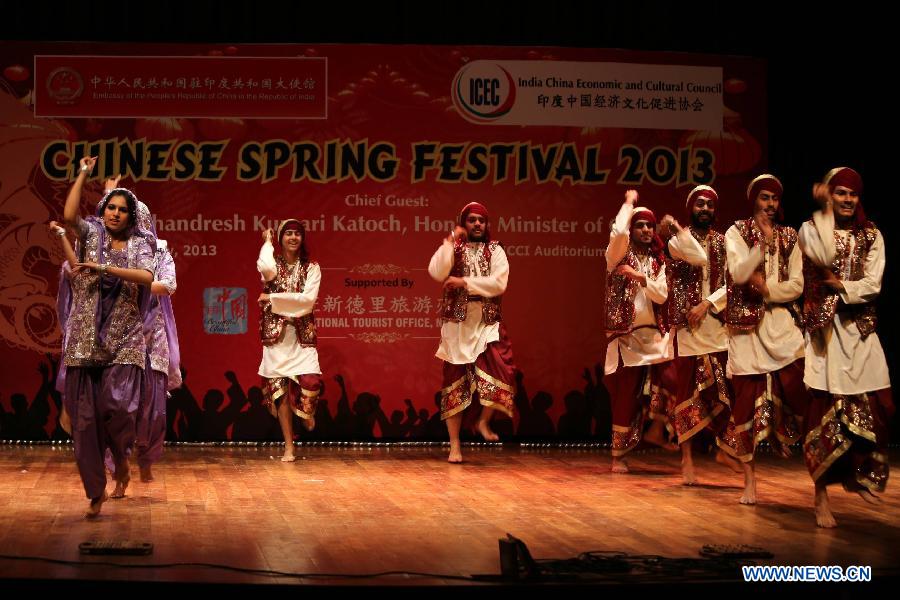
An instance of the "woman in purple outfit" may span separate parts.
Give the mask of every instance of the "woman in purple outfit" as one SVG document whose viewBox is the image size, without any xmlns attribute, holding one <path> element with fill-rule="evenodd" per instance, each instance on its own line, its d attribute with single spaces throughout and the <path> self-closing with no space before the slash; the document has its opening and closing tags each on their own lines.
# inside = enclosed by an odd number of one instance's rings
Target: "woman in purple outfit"
<svg viewBox="0 0 900 600">
<path fill-rule="evenodd" d="M 137 200 L 129 190 L 117 188 L 105 193 L 96 216 L 82 218 L 79 213 L 83 185 L 96 162 L 96 157 L 81 158 L 81 170 L 67 197 L 64 209 L 64 220 L 77 234 L 79 261 L 73 267 L 87 271 L 71 279 L 71 307 L 66 324 L 64 362 L 66 367 L 64 404 L 71 423 L 77 465 L 90 503 L 86 516 L 97 517 L 106 498 L 106 477 L 103 458 L 106 448 L 110 448 L 115 464 L 115 479 L 123 492 L 130 478 L 127 451 L 135 441 L 135 420 L 141 394 L 143 372 L 147 359 L 147 346 L 144 335 L 144 319 L 148 311 L 154 267 L 155 237 L 137 224 Z"/>
</svg>

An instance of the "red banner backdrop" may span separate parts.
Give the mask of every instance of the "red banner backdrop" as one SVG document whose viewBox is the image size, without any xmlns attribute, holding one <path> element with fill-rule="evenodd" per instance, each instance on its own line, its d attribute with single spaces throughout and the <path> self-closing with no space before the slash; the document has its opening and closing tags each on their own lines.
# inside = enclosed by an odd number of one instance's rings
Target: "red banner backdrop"
<svg viewBox="0 0 900 600">
<path fill-rule="evenodd" d="M 251 411 L 261 353 L 256 299 L 262 288 L 255 267 L 262 231 L 288 216 L 307 220 L 308 244 L 324 270 L 317 315 L 328 408 L 335 421 L 328 437 L 421 437 L 434 430 L 435 393 L 440 387 L 437 308 L 441 287 L 426 274 L 427 263 L 463 205 L 477 199 L 491 210 L 493 236 L 504 244 L 512 268 L 503 311 L 525 389 L 523 408 L 568 436 L 572 417 L 595 410 L 597 383 L 594 367 L 603 357 L 604 246 L 625 189 L 637 188 L 643 205 L 684 219 L 684 200 L 691 187 L 707 182 L 720 192 L 720 226 L 748 213 L 744 186 L 766 166 L 765 77 L 761 61 L 732 57 L 561 48 L 299 45 L 235 46 L 7 43 L 0 52 L 0 364 L 0 403 L 6 413 L 31 411 L 47 434 L 54 430 L 56 409 L 45 392 L 61 348 L 54 301 L 62 253 L 45 224 L 61 216 L 62 204 L 82 155 L 100 156 L 96 177 L 87 184 L 83 209 L 86 214 L 100 196 L 103 177 L 118 173 L 154 213 L 159 237 L 167 240 L 177 262 L 178 288 L 174 301 L 187 387 L 175 393 L 169 409 L 175 437 L 184 435 L 190 415 L 202 408 L 225 423 Z M 228 425 L 208 437 L 242 436 Z M 341 375 L 348 394 L 343 398 L 334 376 Z"/>
</svg>

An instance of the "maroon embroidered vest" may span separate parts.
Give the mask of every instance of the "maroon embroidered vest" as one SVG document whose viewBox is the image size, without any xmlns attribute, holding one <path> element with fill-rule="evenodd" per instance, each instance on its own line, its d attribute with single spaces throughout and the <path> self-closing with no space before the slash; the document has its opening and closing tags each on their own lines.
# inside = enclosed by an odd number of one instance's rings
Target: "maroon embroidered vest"
<svg viewBox="0 0 900 600">
<path fill-rule="evenodd" d="M 847 305 L 842 302 L 839 293 L 824 285 L 823 271 L 804 255 L 804 323 L 808 331 L 813 332 L 832 322 L 836 312 L 847 313 L 856 324 L 863 339 L 875 331 L 877 321 L 876 309 L 873 302 Z M 873 223 L 867 223 L 865 227 L 855 228 L 850 231 L 850 237 L 856 239 L 851 252 L 851 239 L 844 240 L 838 231 L 834 232 L 836 251 L 834 261 L 828 268 L 839 279 L 849 281 L 857 281 L 863 278 L 866 260 L 877 235 L 877 230 Z"/>
<path fill-rule="evenodd" d="M 671 325 L 679 328 L 687 326 L 687 313 L 704 299 L 702 290 L 703 268 L 674 258 L 667 269 L 669 288 L 669 295 L 667 303 L 669 308 L 669 321 Z M 707 249 L 710 292 L 718 289 L 725 283 L 726 261 L 725 239 L 723 234 L 710 229 L 707 240 L 699 238 L 691 227 L 690 232 L 701 245 L 708 241 Z M 721 320 L 722 315 L 710 312 L 711 316 Z"/>
<path fill-rule="evenodd" d="M 639 283 L 624 275 L 618 274 L 614 269 L 607 274 L 606 291 L 606 333 L 612 337 L 632 332 L 635 315 L 634 300 L 640 287 Z M 668 328 L 667 312 L 664 307 L 651 302 L 659 331 L 664 335 Z M 636 270 L 640 271 L 640 263 L 630 244 L 626 254 L 616 267 L 625 264 Z M 665 263 L 654 257 L 650 257 L 650 268 L 652 277 L 657 277 Z"/>
<path fill-rule="evenodd" d="M 725 324 L 738 329 L 749 330 L 756 328 L 765 310 L 764 297 L 747 283 L 740 285 L 735 283 L 729 270 L 726 274 L 727 296 L 727 305 L 725 313 Z M 774 229 L 774 242 L 778 247 L 778 281 L 783 282 L 789 279 L 789 258 L 797 241 L 797 232 L 792 228 L 775 224 Z M 757 245 L 765 249 L 767 244 L 763 234 L 752 219 L 737 221 L 735 225 L 748 247 L 752 248 Z M 798 323 L 802 320 L 800 313 L 792 301 L 784 306 L 791 311 Z M 765 277 L 764 260 L 757 267 L 755 271 Z"/>
<path fill-rule="evenodd" d="M 451 290 L 444 289 L 439 312 L 444 321 L 460 322 L 465 321 L 468 307 L 468 292 L 464 287 Z M 473 276 L 477 273 L 474 267 L 467 259 L 467 243 L 458 239 L 453 247 L 454 261 L 449 276 L 462 277 Z M 501 321 L 501 309 L 502 295 L 491 298 L 481 298 L 482 310 L 482 321 L 488 325 Z M 491 271 L 491 256 L 500 247 L 500 243 L 495 240 L 484 245 L 483 250 L 475 255 L 478 271 L 481 276 L 489 276 Z"/>
<path fill-rule="evenodd" d="M 304 347 L 315 347 L 317 343 L 317 337 L 314 313 L 294 318 L 273 314 L 270 303 L 266 303 L 262 309 L 260 323 L 260 333 L 263 345 L 271 345 L 277 342 L 285 326 L 293 326 L 296 330 L 300 345 Z M 276 278 L 264 284 L 264 293 L 298 293 L 303 291 L 307 276 L 308 264 L 300 263 L 290 267 L 282 257 L 275 257 L 276 265 Z"/>
</svg>

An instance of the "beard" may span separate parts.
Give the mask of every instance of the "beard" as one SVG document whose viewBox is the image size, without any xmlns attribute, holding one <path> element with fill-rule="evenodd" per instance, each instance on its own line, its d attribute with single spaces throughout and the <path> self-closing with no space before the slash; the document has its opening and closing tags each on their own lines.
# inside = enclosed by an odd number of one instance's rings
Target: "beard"
<svg viewBox="0 0 900 600">
<path fill-rule="evenodd" d="M 707 213 L 708 218 L 704 221 L 699 214 L 692 213 L 691 218 L 691 222 L 694 227 L 704 229 L 711 227 L 714 220 L 714 213 L 712 214 Z"/>
</svg>

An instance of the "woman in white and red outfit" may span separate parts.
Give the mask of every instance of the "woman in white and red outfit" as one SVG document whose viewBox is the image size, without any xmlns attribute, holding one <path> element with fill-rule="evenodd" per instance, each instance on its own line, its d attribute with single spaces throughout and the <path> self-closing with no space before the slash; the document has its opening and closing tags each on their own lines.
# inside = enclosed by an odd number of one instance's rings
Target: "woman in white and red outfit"
<svg viewBox="0 0 900 600">
<path fill-rule="evenodd" d="M 275 256 L 271 229 L 263 233 L 264 241 L 256 264 L 264 285 L 264 290 L 259 299 L 262 308 L 260 329 L 263 346 L 263 354 L 258 373 L 263 379 L 262 387 L 264 402 L 273 416 L 278 418 L 284 438 L 285 450 L 281 461 L 290 462 L 295 461 L 293 441 L 293 415 L 299 417 L 307 431 L 314 428 L 316 407 L 322 383 L 317 348 L 316 324 L 313 309 L 318 295 L 321 279 L 321 271 L 317 262 L 311 260 L 307 249 L 305 226 L 299 219 L 287 219 L 280 224 L 277 233 L 277 241 L 282 251 L 280 255 Z"/>
</svg>

